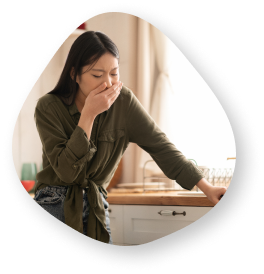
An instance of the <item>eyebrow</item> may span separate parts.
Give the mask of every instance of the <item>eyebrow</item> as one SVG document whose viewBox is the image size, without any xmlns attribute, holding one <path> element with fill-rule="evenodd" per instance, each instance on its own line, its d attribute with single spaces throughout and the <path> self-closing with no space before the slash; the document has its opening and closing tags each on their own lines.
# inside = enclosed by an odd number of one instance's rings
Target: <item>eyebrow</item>
<svg viewBox="0 0 264 274">
<path fill-rule="evenodd" d="M 106 72 L 104 70 L 100 69 L 92 69 L 90 70 L 97 71 Z M 117 69 L 118 67 L 118 66 L 114 68 L 110 71 Z"/>
</svg>

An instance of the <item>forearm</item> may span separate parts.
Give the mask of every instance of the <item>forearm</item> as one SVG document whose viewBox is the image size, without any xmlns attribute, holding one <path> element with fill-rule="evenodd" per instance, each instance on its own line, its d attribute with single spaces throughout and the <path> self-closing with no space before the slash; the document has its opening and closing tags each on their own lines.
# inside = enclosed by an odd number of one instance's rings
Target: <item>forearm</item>
<svg viewBox="0 0 264 274">
<path fill-rule="evenodd" d="M 205 178 L 202 178 L 196 185 L 200 190 L 206 194 L 209 192 L 212 186 Z"/>
<path fill-rule="evenodd" d="M 89 115 L 89 113 L 82 112 L 78 123 L 78 126 L 82 128 L 86 133 L 88 140 L 90 140 L 91 133 L 93 125 L 95 118 L 93 115 Z"/>
</svg>

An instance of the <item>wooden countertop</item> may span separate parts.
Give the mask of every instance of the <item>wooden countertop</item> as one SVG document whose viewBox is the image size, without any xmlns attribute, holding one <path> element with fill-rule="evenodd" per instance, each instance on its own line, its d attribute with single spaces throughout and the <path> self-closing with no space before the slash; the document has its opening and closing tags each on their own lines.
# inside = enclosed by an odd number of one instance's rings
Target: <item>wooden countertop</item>
<svg viewBox="0 0 264 274">
<path fill-rule="evenodd" d="M 215 205 L 210 202 L 206 196 L 180 196 L 176 191 L 170 192 L 164 191 L 166 192 L 157 192 L 135 193 L 113 193 L 109 192 L 108 195 L 107 201 L 110 205 L 115 204 L 130 205 L 163 205 L 186 206 L 195 206 L 212 207 Z M 30 194 L 31 197 L 34 198 L 34 194 Z"/>
<path fill-rule="evenodd" d="M 108 196 L 107 201 L 109 204 L 138 205 L 164 205 L 185 206 L 199 206 L 212 207 L 215 205 L 211 202 L 210 202 L 206 196 L 186 196 L 178 195 L 177 191 L 165 191 L 163 192 L 157 192 L 135 193 L 113 193 L 109 192 L 107 196 Z"/>
</svg>

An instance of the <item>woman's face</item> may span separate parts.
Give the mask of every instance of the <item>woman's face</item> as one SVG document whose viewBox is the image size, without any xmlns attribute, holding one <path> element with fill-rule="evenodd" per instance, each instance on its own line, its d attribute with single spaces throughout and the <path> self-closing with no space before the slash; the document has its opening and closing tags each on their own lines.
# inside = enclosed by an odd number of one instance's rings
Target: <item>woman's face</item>
<svg viewBox="0 0 264 274">
<path fill-rule="evenodd" d="M 76 78 L 77 83 L 79 84 L 79 88 L 78 92 L 80 91 L 87 97 L 90 92 L 105 82 L 107 83 L 105 90 L 109 88 L 119 80 L 119 76 L 118 59 L 109 53 L 104 53 L 106 54 L 102 55 L 92 68 L 93 69 L 88 69 L 92 66 L 90 65 L 82 67 L 82 74 Z"/>
</svg>

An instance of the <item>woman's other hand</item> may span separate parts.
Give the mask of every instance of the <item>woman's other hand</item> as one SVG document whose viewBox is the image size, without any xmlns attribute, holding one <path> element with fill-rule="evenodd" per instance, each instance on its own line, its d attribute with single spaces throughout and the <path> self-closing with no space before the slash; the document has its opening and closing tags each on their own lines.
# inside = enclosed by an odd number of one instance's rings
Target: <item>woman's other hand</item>
<svg viewBox="0 0 264 274">
<path fill-rule="evenodd" d="M 227 187 L 223 186 L 214 186 L 209 183 L 205 178 L 203 178 L 196 184 L 197 186 L 207 197 L 214 205 L 218 203 L 227 190 Z"/>
</svg>

